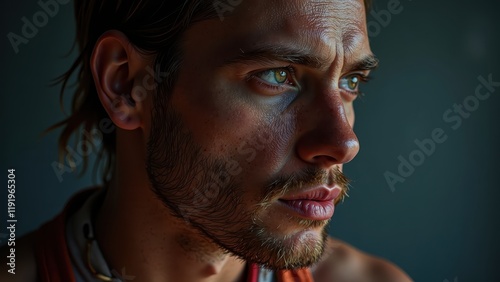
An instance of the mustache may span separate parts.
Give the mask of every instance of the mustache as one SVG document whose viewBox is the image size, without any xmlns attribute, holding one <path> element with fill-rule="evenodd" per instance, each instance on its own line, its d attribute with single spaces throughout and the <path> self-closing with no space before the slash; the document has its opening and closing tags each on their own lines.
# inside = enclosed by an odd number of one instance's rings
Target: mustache
<svg viewBox="0 0 500 282">
<path fill-rule="evenodd" d="M 282 196 L 290 192 L 298 192 L 306 188 L 313 186 L 322 186 L 326 185 L 331 186 L 336 185 L 341 188 L 341 193 L 335 200 L 335 204 L 343 200 L 347 197 L 350 184 L 350 180 L 340 170 L 337 166 L 332 169 L 326 170 L 315 167 L 308 167 L 302 171 L 286 175 L 279 176 L 272 180 L 265 188 L 264 203 L 265 203 Z"/>
</svg>

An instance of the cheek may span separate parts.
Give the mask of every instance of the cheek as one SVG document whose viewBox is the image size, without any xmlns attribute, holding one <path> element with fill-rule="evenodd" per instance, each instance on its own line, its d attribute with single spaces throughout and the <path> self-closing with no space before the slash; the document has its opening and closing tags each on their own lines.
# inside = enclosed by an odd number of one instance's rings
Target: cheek
<svg viewBox="0 0 500 282">
<path fill-rule="evenodd" d="M 222 151 L 229 150 L 246 129 L 245 126 L 252 123 L 253 113 L 246 108 L 244 104 L 236 99 L 236 95 L 229 95 L 228 90 L 223 90 L 212 82 L 214 79 L 199 80 L 197 83 L 179 81 L 172 98 L 173 107 L 177 110 L 182 119 L 184 124 L 192 135 L 196 142 L 202 147 L 205 152 L 217 155 L 221 155 Z"/>
<path fill-rule="evenodd" d="M 253 155 L 246 155 L 243 163 L 250 174 L 254 175 L 266 180 L 270 177 L 277 174 L 282 169 L 292 156 L 293 148 L 293 139 L 296 126 L 295 117 L 289 115 L 285 115 L 277 118 L 268 124 L 263 124 L 250 135 L 246 137 L 246 145 L 247 150 L 254 152 Z M 237 155 L 244 156 L 240 154 L 240 150 Z"/>
<path fill-rule="evenodd" d="M 354 109 L 353 104 L 351 101 L 350 103 L 348 103 L 344 106 L 348 121 L 352 128 L 353 126 L 354 128 L 355 118 L 355 113 Z"/>
<path fill-rule="evenodd" d="M 240 181 L 251 181 L 255 184 L 260 180 L 265 181 L 284 166 L 292 152 L 293 134 L 295 130 L 296 118 L 293 110 L 282 112 L 278 112 L 275 107 L 265 105 L 262 101 L 251 98 L 242 85 L 221 79 L 216 78 L 200 83 L 180 83 L 178 89 L 173 97 L 174 106 L 179 112 L 187 128 L 191 132 L 196 143 L 202 147 L 203 153 L 218 159 L 226 159 L 226 168 L 234 178 Z"/>
</svg>

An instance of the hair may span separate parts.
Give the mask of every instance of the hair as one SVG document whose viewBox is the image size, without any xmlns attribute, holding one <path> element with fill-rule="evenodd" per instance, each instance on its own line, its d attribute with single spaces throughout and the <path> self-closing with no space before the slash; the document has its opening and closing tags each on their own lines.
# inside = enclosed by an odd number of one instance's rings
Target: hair
<svg viewBox="0 0 500 282">
<path fill-rule="evenodd" d="M 161 87 L 167 91 L 174 85 L 182 58 L 180 47 L 181 35 L 194 23 L 200 21 L 217 17 L 217 13 L 214 7 L 214 0 L 174 0 L 170 1 L 146 0 L 125 1 L 119 0 L 74 0 L 74 12 L 76 20 L 76 42 L 79 52 L 78 56 L 69 69 L 55 80 L 55 84 L 61 84 L 60 97 L 60 104 L 63 109 L 64 95 L 70 80 L 76 75 L 76 86 L 71 105 L 71 114 L 65 119 L 51 126 L 47 131 L 62 127 L 62 131 L 59 137 L 58 146 L 60 163 L 66 157 L 72 169 L 76 169 L 67 146 L 71 137 L 75 135 L 75 141 L 85 144 L 92 144 L 92 136 L 82 132 L 90 132 L 94 129 L 101 129 L 103 121 L 109 121 L 108 115 L 100 102 L 92 75 L 90 61 L 94 46 L 101 35 L 108 30 L 118 30 L 125 34 L 131 43 L 145 54 L 156 54 L 154 65 L 156 71 L 160 70 L 169 74 L 161 83 Z M 97 155 L 94 172 L 98 171 L 99 163 L 103 162 L 102 180 L 105 184 L 110 180 L 114 169 L 116 133 L 115 131 L 102 133 L 102 142 Z M 88 156 L 84 155 L 81 175 L 85 172 L 88 165 Z M 368 11 L 371 0 L 363 0 Z"/>
<path fill-rule="evenodd" d="M 174 1 L 140 0 L 133 1 L 109 0 L 74 0 L 74 10 L 76 21 L 76 43 L 79 50 L 78 56 L 71 66 L 66 72 L 56 79 L 56 83 L 61 83 L 60 102 L 62 108 L 64 94 L 70 80 L 75 74 L 77 82 L 71 106 L 71 115 L 53 126 L 49 130 L 62 127 L 58 145 L 60 162 L 66 157 L 72 169 L 76 169 L 67 148 L 72 135 L 83 144 L 92 144 L 91 134 L 81 134 L 81 132 L 91 132 L 92 129 L 99 128 L 108 116 L 99 99 L 92 75 L 90 61 L 94 46 L 101 35 L 108 30 L 117 30 L 123 32 L 134 45 L 142 52 L 146 54 L 157 54 L 154 65 L 171 74 L 162 81 L 162 86 L 167 88 L 173 84 L 181 58 L 179 43 L 181 35 L 193 22 L 217 16 L 210 1 L 198 0 Z M 107 183 L 112 175 L 114 164 L 116 135 L 114 131 L 103 133 L 101 146 L 97 154 L 95 172 L 98 167 L 98 162 L 103 161 L 102 181 Z M 88 156 L 84 155 L 81 173 L 85 173 L 88 163 Z"/>
</svg>

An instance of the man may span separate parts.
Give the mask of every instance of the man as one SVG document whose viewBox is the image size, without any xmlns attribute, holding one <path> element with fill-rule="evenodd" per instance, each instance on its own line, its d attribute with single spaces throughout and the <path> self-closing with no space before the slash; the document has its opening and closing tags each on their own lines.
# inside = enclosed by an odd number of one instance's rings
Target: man
<svg viewBox="0 0 500 282">
<path fill-rule="evenodd" d="M 325 228 L 334 211 L 334 206 L 346 193 L 347 181 L 341 166 L 353 159 L 360 147 L 353 131 L 354 119 L 353 102 L 359 93 L 359 84 L 377 64 L 368 42 L 365 15 L 365 3 L 360 0 L 285 0 L 209 1 L 197 0 L 175 1 L 118 1 L 76 0 L 75 8 L 80 56 L 63 78 L 63 88 L 73 72 L 79 70 L 79 87 L 74 95 L 74 114 L 62 123 L 61 147 L 65 148 L 70 135 L 82 126 L 88 133 L 93 128 L 101 128 L 103 149 L 108 161 L 103 188 L 90 189 L 74 197 L 58 217 L 19 241 L 18 272 L 15 276 L 3 271 L 4 281 L 366 281 L 411 281 L 402 271 L 388 262 L 368 256 L 326 235 Z M 85 144 L 92 144 L 92 136 L 83 134 Z M 109 118 L 113 123 L 113 132 L 106 132 Z"/>
</svg>

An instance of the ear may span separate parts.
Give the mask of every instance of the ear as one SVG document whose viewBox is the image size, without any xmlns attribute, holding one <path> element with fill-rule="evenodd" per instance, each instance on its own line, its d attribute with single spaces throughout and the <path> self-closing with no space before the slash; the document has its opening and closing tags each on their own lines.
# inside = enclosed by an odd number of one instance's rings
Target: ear
<svg viewBox="0 0 500 282">
<path fill-rule="evenodd" d="M 140 77 L 148 63 L 145 58 L 123 33 L 115 30 L 111 30 L 103 34 L 97 41 L 92 54 L 90 62 L 92 73 L 99 98 L 104 108 L 113 122 L 120 128 L 127 130 L 135 130 L 141 126 L 141 104 L 142 100 L 135 101 L 132 94 L 135 81 L 140 81 Z"/>
</svg>

